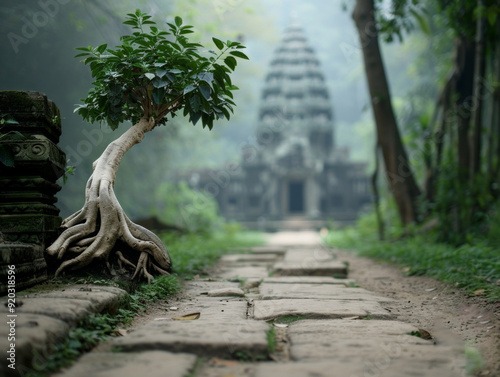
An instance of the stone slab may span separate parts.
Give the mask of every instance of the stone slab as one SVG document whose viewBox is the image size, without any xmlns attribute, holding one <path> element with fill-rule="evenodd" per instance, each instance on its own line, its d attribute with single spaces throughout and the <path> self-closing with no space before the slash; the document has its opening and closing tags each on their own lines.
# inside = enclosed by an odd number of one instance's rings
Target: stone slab
<svg viewBox="0 0 500 377">
<path fill-rule="evenodd" d="M 149 351 L 151 352 L 131 353 L 90 353 L 85 355 L 76 363 L 70 368 L 64 372 L 56 375 L 56 377 L 86 377 L 90 376 L 97 377 L 135 377 L 139 376 L 158 377 L 183 377 L 187 376 L 196 363 L 196 355 L 181 353 L 173 353 L 162 351 Z"/>
<path fill-rule="evenodd" d="M 250 249 L 252 253 L 259 254 L 285 254 L 285 253 L 287 249 L 286 247 L 278 246 L 266 245 L 268 246 L 262 246 L 254 247 Z"/>
<path fill-rule="evenodd" d="M 220 258 L 220 262 L 225 264 L 240 263 L 249 263 L 249 264 L 257 262 L 272 263 L 277 260 L 277 256 L 273 254 L 231 254 L 229 255 L 224 255 Z"/>
<path fill-rule="evenodd" d="M 280 284 L 327 284 L 340 285 L 347 286 L 355 283 L 355 279 L 342 278 L 344 279 L 330 277 L 316 276 L 273 276 L 264 278 L 263 282 L 267 283 Z"/>
<path fill-rule="evenodd" d="M 303 377 L 307 376 L 322 377 L 355 377 L 372 376 L 395 377 L 431 377 L 435 376 L 446 377 L 460 377 L 465 375 L 463 363 L 450 360 L 449 356 L 443 356 L 439 354 L 434 354 L 425 359 L 409 359 L 396 357 L 380 359 L 373 361 L 369 360 L 365 360 L 355 363 L 346 360 L 303 362 L 275 363 L 261 363 L 256 367 L 255 377 Z"/>
<path fill-rule="evenodd" d="M 298 262 L 279 262 L 275 263 L 272 269 L 273 273 L 273 276 L 331 276 L 339 278 L 340 277 L 347 277 L 347 268 L 345 264 L 339 261 L 334 260 L 320 261 L 316 261 L 312 259 L 309 259 Z"/>
<path fill-rule="evenodd" d="M 244 291 L 239 288 L 221 288 L 217 289 L 211 290 L 207 293 L 208 297 L 243 297 L 244 295 Z"/>
<path fill-rule="evenodd" d="M 19 297 L 23 301 L 29 298 L 42 298 L 47 300 L 56 298 L 84 300 L 92 302 L 92 311 L 100 313 L 105 312 L 114 313 L 117 311 L 121 299 L 127 295 L 126 291 L 116 287 L 93 285 L 72 285 L 60 290 L 56 290 L 47 292 L 35 293 L 25 295 L 21 294 Z"/>
<path fill-rule="evenodd" d="M 16 302 L 17 305 L 16 312 L 19 316 L 27 314 L 37 314 L 44 315 L 62 320 L 69 324 L 70 326 L 74 326 L 81 320 L 90 314 L 95 312 L 95 306 L 90 300 L 62 298 L 54 298 L 30 297 L 18 299 Z M 0 301 L 0 313 L 6 313 L 7 309 L 4 304 L 5 300 Z"/>
<path fill-rule="evenodd" d="M 296 247 L 311 246 L 321 245 L 321 238 L 318 231 L 281 231 L 277 233 L 269 234 L 267 242 L 270 246 L 292 247 Z"/>
<path fill-rule="evenodd" d="M 364 317 L 368 316 L 373 319 L 392 319 L 394 316 L 382 307 L 379 302 L 371 301 L 339 300 L 300 299 L 299 299 L 283 299 L 279 300 L 256 300 L 254 303 L 254 318 L 260 320 L 268 320 L 286 316 L 303 316 L 309 319 L 328 319 L 352 317 L 355 316 Z"/>
<path fill-rule="evenodd" d="M 182 285 L 186 293 L 192 296 L 205 295 L 212 290 L 228 288 L 240 288 L 240 282 L 219 281 L 197 280 L 193 280 L 191 281 L 187 281 Z"/>
<path fill-rule="evenodd" d="M 263 278 L 269 276 L 269 272 L 267 267 L 262 266 L 258 267 L 254 267 L 250 266 L 251 267 L 235 267 L 223 268 L 217 271 L 215 275 L 221 278 L 230 279 L 236 279 L 257 278 Z"/>
<path fill-rule="evenodd" d="M 246 320 L 202 320 L 203 312 L 199 320 L 185 321 L 159 321 L 151 322 L 126 336 L 115 340 L 112 345 L 126 352 L 134 351 L 161 350 L 176 352 L 186 352 L 205 357 L 212 356 L 231 358 L 238 352 L 254 357 L 266 355 L 268 346 L 266 332 L 269 328 L 268 324 L 262 321 Z"/>
<path fill-rule="evenodd" d="M 354 363 L 356 359 L 382 358 L 391 352 L 397 352 L 406 357 L 410 358 L 425 353 L 433 352 L 434 348 L 432 341 L 409 335 L 419 329 L 409 324 L 397 321 L 385 320 L 304 320 L 289 324 L 288 333 L 291 345 L 291 357 L 296 360 L 330 359 L 334 354 L 336 359 L 352 359 Z"/>
<path fill-rule="evenodd" d="M 324 248 L 318 247 L 316 248 L 306 248 L 290 249 L 285 253 L 283 261 L 288 262 L 303 262 L 301 261 L 310 262 L 319 262 L 326 261 L 335 260 L 335 257 L 330 250 Z"/>
<path fill-rule="evenodd" d="M 385 297 L 376 295 L 362 288 L 355 288 L 342 286 L 310 284 L 276 284 L 263 282 L 260 286 L 260 295 L 263 300 L 278 299 L 292 299 L 296 298 L 315 299 L 352 300 L 368 301 L 387 302 L 391 302 L 395 300 Z"/>
<path fill-rule="evenodd" d="M 67 323 L 58 319 L 42 315 L 25 313 L 16 315 L 18 317 L 7 317 L 3 314 L 2 324 L 0 327 L 0 348 L 3 354 L 10 349 L 10 343 L 15 343 L 16 365 L 17 375 L 30 369 L 37 356 L 46 356 L 49 350 L 56 344 L 66 337 L 69 331 L 69 327 Z M 6 359 L 2 358 L 0 365 L 0 375 L 5 376 L 16 375 L 12 370 L 8 368 Z M 15 318 L 15 334 L 10 333 L 10 327 L 6 322 Z M 8 335 L 15 335 L 15 340 L 9 340 Z"/>
<path fill-rule="evenodd" d="M 208 362 L 204 363 L 201 367 L 196 370 L 196 377 L 253 377 L 255 373 L 256 363 L 242 362 L 234 360 L 228 360 L 216 358 L 211 358 Z"/>
<path fill-rule="evenodd" d="M 200 319 L 197 321 L 223 321 L 246 320 L 247 316 L 248 306 L 246 299 L 237 297 L 224 297 L 226 298 L 216 297 L 199 296 L 188 301 L 182 301 L 176 304 L 169 304 L 164 308 L 167 309 L 172 306 L 176 306 L 177 310 L 164 311 L 164 314 L 159 314 L 156 320 L 166 320 L 182 316 L 193 313 L 200 313 Z"/>
</svg>

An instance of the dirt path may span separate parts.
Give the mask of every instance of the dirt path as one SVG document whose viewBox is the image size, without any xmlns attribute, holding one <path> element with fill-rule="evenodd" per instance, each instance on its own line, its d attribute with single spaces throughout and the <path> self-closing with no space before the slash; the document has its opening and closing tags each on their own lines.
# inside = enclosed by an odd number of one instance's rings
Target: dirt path
<svg viewBox="0 0 500 377">
<path fill-rule="evenodd" d="M 482 376 L 500 376 L 500 302 L 493 303 L 487 301 L 479 296 L 473 296 L 460 289 L 428 277 L 418 276 L 406 276 L 403 269 L 388 263 L 358 256 L 351 252 L 334 250 L 339 259 L 349 262 L 350 278 L 354 278 L 359 286 L 398 300 L 387 307 L 401 320 L 414 324 L 420 328 L 425 329 L 441 343 L 461 343 L 478 349 L 485 364 L 485 368 L 475 375 Z"/>
<path fill-rule="evenodd" d="M 475 297 L 469 297 L 459 290 L 428 278 L 404 276 L 398 268 L 356 256 L 351 253 L 321 247 L 319 235 L 314 232 L 282 232 L 269 235 L 267 246 L 252 249 L 248 254 L 224 255 L 211 272 L 210 277 L 185 282 L 183 292 L 171 300 L 158 302 L 137 318 L 124 336 L 103 345 L 84 357 L 61 376 L 68 377 L 89 375 L 98 370 L 101 377 L 132 376 L 142 367 L 150 376 L 163 376 L 166 367 L 172 377 L 213 377 L 226 376 L 241 377 L 366 376 L 405 377 L 464 376 L 467 363 L 463 354 L 466 342 L 471 355 L 478 348 L 487 365 L 478 376 L 498 376 L 498 308 Z M 476 355 L 471 362 L 481 360 Z"/>
</svg>

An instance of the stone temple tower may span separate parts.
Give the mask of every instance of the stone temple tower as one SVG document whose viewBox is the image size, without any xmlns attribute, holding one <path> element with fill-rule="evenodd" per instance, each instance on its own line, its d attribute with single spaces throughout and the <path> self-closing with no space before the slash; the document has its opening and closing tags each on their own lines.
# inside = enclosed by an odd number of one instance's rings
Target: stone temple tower
<svg viewBox="0 0 500 377">
<path fill-rule="evenodd" d="M 243 148 L 241 162 L 237 169 L 230 171 L 197 172 L 194 187 L 213 193 L 219 204 L 221 213 L 227 218 L 242 222 L 248 226 L 275 229 L 294 226 L 303 227 L 305 222 L 319 226 L 332 219 L 343 222 L 355 220 L 360 210 L 372 200 L 364 164 L 349 162 L 347 148 L 338 148 L 335 143 L 332 101 L 318 60 L 301 27 L 293 23 L 286 30 L 282 40 L 275 50 L 266 78 L 257 119 L 256 141 Z"/>
</svg>

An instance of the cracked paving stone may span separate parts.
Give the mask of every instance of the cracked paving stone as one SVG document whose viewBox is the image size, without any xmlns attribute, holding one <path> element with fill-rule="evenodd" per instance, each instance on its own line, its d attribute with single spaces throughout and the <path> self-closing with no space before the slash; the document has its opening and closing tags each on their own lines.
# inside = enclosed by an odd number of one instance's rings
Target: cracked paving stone
<svg viewBox="0 0 500 377">
<path fill-rule="evenodd" d="M 267 355 L 268 346 L 266 332 L 269 328 L 268 324 L 264 322 L 251 320 L 242 320 L 222 321 L 214 319 L 203 321 L 203 312 L 199 320 L 187 321 L 158 321 L 149 323 L 126 336 L 115 340 L 112 345 L 125 352 L 134 351 L 161 350 L 176 352 L 185 352 L 192 353 L 202 356 L 233 357 L 238 351 L 250 356 Z"/>
<path fill-rule="evenodd" d="M 362 288 L 355 288 L 330 285 L 304 284 L 276 284 L 264 282 L 260 286 L 260 292 L 262 300 L 277 299 L 292 299 L 297 298 L 320 299 L 345 300 L 378 301 L 376 302 L 391 302 L 395 300 L 385 297 L 376 295 Z"/>
<path fill-rule="evenodd" d="M 56 375 L 56 377 L 86 377 L 90 376 L 95 377 L 134 377 L 147 375 L 149 377 L 185 377 L 194 366 L 197 359 L 195 355 L 179 353 L 174 354 L 169 352 L 161 351 L 149 351 L 151 352 L 131 353 L 92 353 L 85 355 L 73 366 L 65 372 Z"/>
<path fill-rule="evenodd" d="M 310 259 L 308 260 L 285 262 L 286 261 L 275 263 L 272 269 L 274 276 L 324 276 L 347 277 L 347 266 L 342 262 L 334 260 L 318 261 Z"/>
<path fill-rule="evenodd" d="M 327 284 L 342 285 L 347 286 L 355 283 L 354 279 L 342 278 L 338 278 L 318 276 L 274 276 L 270 277 L 264 278 L 263 283 L 289 284 Z"/>
<path fill-rule="evenodd" d="M 26 313 L 22 313 L 15 317 L 16 331 L 15 347 L 16 353 L 16 363 L 18 371 L 22 376 L 23 368 L 31 368 L 37 356 L 45 356 L 54 345 L 61 341 L 67 336 L 70 327 L 67 323 L 59 319 L 49 316 Z M 0 349 L 5 352 L 9 349 L 11 341 L 8 340 L 9 326 L 5 325 L 0 327 Z M 8 368 L 6 360 L 2 358 L 0 365 L 0 375 L 5 376 L 9 376 L 12 370 Z"/>
<path fill-rule="evenodd" d="M 394 316 L 382 307 L 379 302 L 371 301 L 308 299 L 283 299 L 279 300 L 256 300 L 254 303 L 254 318 L 260 320 L 268 320 L 285 316 L 303 316 L 310 319 L 327 319 L 351 317 L 355 316 L 364 317 L 369 316 L 374 319 L 392 319 Z"/>
</svg>

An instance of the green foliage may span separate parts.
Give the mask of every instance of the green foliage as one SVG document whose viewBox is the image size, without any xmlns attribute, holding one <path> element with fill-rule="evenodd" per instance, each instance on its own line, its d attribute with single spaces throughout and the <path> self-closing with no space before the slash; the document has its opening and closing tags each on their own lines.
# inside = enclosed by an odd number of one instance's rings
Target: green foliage
<svg viewBox="0 0 500 377">
<path fill-rule="evenodd" d="M 202 56 L 203 46 L 197 43 L 190 42 L 186 35 L 193 33 L 191 25 L 183 25 L 181 17 L 175 17 L 175 24 L 167 23 L 168 31 L 159 29 L 148 14 L 136 9 L 136 13 L 129 13 L 124 24 L 132 26 L 133 34 L 121 37 L 121 44 L 114 49 L 107 48 L 107 44 L 78 48 L 82 52 L 76 56 L 85 57 L 84 62 L 89 65 L 94 79 L 93 87 L 83 102 L 76 110 L 85 120 L 102 122 L 106 121 L 112 129 L 116 129 L 120 123 L 127 121 L 137 123 L 142 116 L 154 117 L 156 124 L 165 124 L 167 114 L 176 115 L 176 111 L 184 108 L 184 116 L 188 115 L 191 122 L 195 124 L 201 119 L 203 126 L 212 129 L 214 119 L 229 118 L 234 106 L 232 91 L 239 89 L 232 84 L 229 74 L 235 69 L 237 62 L 236 58 L 249 59 L 239 49 L 246 48 L 238 42 L 222 41 L 213 37 L 214 43 L 219 51 L 209 50 L 209 57 Z"/>
<path fill-rule="evenodd" d="M 274 327 L 271 327 L 270 329 L 266 331 L 267 340 L 268 344 L 268 350 L 270 354 L 274 353 L 276 349 L 276 343 L 277 345 L 276 336 L 276 332 Z"/>
<path fill-rule="evenodd" d="M 483 359 L 479 350 L 475 347 L 466 344 L 465 348 L 466 368 L 465 366 L 467 376 L 472 375 L 482 369 L 485 365 L 484 359 Z"/>
<path fill-rule="evenodd" d="M 274 320 L 275 323 L 285 324 L 289 324 L 297 321 L 306 319 L 306 317 L 305 316 L 297 315 L 289 315 L 291 316 L 286 316 L 280 317 Z"/>
<path fill-rule="evenodd" d="M 388 2 L 384 0 L 377 0 L 375 4 L 377 10 L 376 15 L 376 20 L 379 31 L 386 42 L 392 42 L 396 35 L 401 43 L 403 40 L 403 33 L 408 33 L 415 28 L 413 18 L 416 20 L 419 26 L 424 32 L 428 34 L 430 33 L 429 26 L 426 20 L 425 13 L 425 9 L 419 0 L 400 0 Z"/>
<path fill-rule="evenodd" d="M 172 224 L 192 232 L 209 233 L 213 232 L 222 225 L 223 220 L 218 214 L 218 206 L 216 200 L 210 195 L 203 192 L 190 189 L 184 181 L 176 184 L 165 182 L 156 187 L 155 192 L 156 206 L 154 210 L 158 218 L 165 224 Z"/>
<path fill-rule="evenodd" d="M 181 236 L 169 234 L 165 234 L 161 236 L 164 243 L 169 246 L 168 251 L 173 261 L 173 269 L 176 274 L 183 278 L 190 279 L 195 275 L 206 274 L 206 269 L 217 261 L 220 256 L 230 248 L 255 246 L 263 244 L 263 240 L 259 233 L 247 232 L 243 232 L 235 234 L 218 233 L 210 235 L 208 234 L 188 234 Z"/>
<path fill-rule="evenodd" d="M 491 194 L 489 182 L 485 175 L 477 175 L 472 182 L 468 181 L 464 182 L 464 177 L 461 177 L 453 161 L 454 156 L 450 154 L 443 164 L 438 178 L 435 202 L 428 205 L 439 220 L 440 225 L 438 235 L 440 241 L 448 242 L 453 245 L 459 245 L 465 242 L 472 242 L 473 236 L 481 234 L 488 220 L 488 210 L 495 199 Z"/>
<path fill-rule="evenodd" d="M 28 377 L 42 377 L 57 371 L 62 367 L 70 365 L 81 353 L 88 351 L 101 342 L 116 334 L 116 327 L 120 321 L 116 318 L 107 314 L 98 314 L 88 316 L 85 320 L 81 321 L 76 328 L 71 329 L 66 340 L 56 344 L 52 352 L 47 358 L 38 360 L 33 367 L 33 371 L 27 374 Z"/>
<path fill-rule="evenodd" d="M 473 239 L 471 243 L 467 243 L 457 247 L 449 244 L 433 241 L 432 235 L 408 237 L 395 241 L 377 241 L 374 228 L 370 236 L 367 231 L 361 232 L 354 228 L 348 228 L 344 230 L 331 231 L 324 240 L 326 245 L 353 250 L 364 256 L 383 259 L 408 268 L 408 275 L 427 275 L 464 289 L 470 293 L 479 291 L 491 300 L 500 300 L 500 287 L 496 284 L 500 279 L 500 255 L 497 244 L 490 244 L 483 240 Z"/>
</svg>

